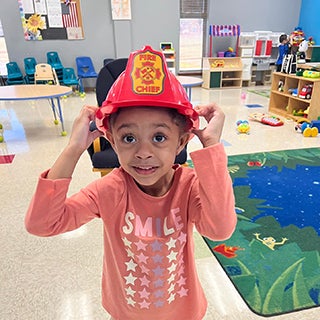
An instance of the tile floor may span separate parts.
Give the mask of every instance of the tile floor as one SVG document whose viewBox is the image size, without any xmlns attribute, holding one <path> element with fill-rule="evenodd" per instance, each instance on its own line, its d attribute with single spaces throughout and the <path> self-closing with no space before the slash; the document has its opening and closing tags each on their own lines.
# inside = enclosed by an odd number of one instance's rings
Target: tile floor
<svg viewBox="0 0 320 320">
<path fill-rule="evenodd" d="M 0 164 L 0 175 L 2 182 L 0 188 L 1 213 L 0 218 L 0 284 L 1 288 L 0 309 L 0 320 L 97 320 L 110 319 L 100 305 L 100 282 L 102 251 L 102 226 L 98 219 L 73 232 L 50 238 L 39 238 L 28 234 L 24 228 L 24 215 L 36 184 L 39 173 L 48 168 L 68 141 L 68 137 L 60 137 L 60 126 L 53 125 L 53 117 L 47 100 L 37 101 L 0 102 L 0 121 L 4 126 L 5 143 L 0 143 L 0 155 L 15 155 L 11 164 Z M 226 120 L 223 135 L 227 153 L 231 155 L 258 151 L 316 147 L 320 146 L 320 136 L 313 138 L 304 138 L 301 134 L 294 131 L 294 122 L 285 119 L 284 126 L 276 128 L 263 125 L 257 122 L 250 122 L 251 128 L 249 135 L 237 134 L 235 121 L 248 119 L 248 115 L 253 112 L 267 112 L 268 98 L 247 92 L 245 101 L 240 96 L 246 89 L 207 90 L 195 87 L 192 91 L 192 100 L 194 104 L 216 101 L 226 113 Z M 196 258 L 199 272 L 209 303 L 206 320 L 221 319 L 249 320 L 262 318 L 251 312 L 241 298 L 198 234 L 195 234 L 196 242 Z M 84 99 L 75 95 L 62 100 L 66 130 L 70 133 L 73 120 L 83 104 L 95 104 L 95 93 L 88 93 Z M 91 172 L 91 165 L 88 155 L 84 154 L 76 169 L 70 191 L 72 193 L 93 180 L 99 178 L 99 174 Z M 299 319 L 319 320 L 319 308 L 270 318 L 290 320 Z M 199 142 L 195 139 L 189 143 L 189 150 L 200 148 Z M 251 109 L 244 104 L 260 104 L 263 108 Z"/>
</svg>

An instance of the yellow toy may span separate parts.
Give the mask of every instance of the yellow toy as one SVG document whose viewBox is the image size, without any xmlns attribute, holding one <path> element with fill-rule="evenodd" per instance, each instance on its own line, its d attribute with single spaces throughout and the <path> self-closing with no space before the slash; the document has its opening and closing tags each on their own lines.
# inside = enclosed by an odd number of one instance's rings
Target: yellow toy
<svg viewBox="0 0 320 320">
<path fill-rule="evenodd" d="M 237 129 L 238 133 L 242 133 L 249 134 L 250 128 L 249 122 L 246 120 L 242 121 L 244 120 L 238 120 L 236 124 L 237 124 Z"/>
<path fill-rule="evenodd" d="M 223 68 L 224 66 L 224 60 L 215 60 L 211 65 L 212 68 L 220 68 L 218 67 Z"/>
</svg>

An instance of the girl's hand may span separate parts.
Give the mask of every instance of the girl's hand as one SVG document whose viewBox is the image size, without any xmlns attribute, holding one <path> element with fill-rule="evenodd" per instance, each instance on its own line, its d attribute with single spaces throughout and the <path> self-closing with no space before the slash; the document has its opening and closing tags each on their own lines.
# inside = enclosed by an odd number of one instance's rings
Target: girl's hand
<svg viewBox="0 0 320 320">
<path fill-rule="evenodd" d="M 95 120 L 95 114 L 99 107 L 93 106 L 89 106 L 85 105 L 82 109 L 73 124 L 71 135 L 69 141 L 68 147 L 73 149 L 76 152 L 83 153 L 92 143 L 96 138 L 104 134 L 98 130 L 90 131 L 90 123 Z"/>
<path fill-rule="evenodd" d="M 220 142 L 220 140 L 222 133 L 225 117 L 223 111 L 215 103 L 211 103 L 206 105 L 199 105 L 194 108 L 198 113 L 200 117 L 204 117 L 207 122 L 207 126 L 203 129 L 193 130 L 193 133 L 199 138 L 205 148 Z"/>
</svg>

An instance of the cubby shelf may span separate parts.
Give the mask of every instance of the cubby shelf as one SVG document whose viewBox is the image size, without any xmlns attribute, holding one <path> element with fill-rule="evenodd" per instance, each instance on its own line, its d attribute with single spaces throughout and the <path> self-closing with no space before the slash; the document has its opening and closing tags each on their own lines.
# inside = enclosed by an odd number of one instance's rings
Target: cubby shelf
<svg viewBox="0 0 320 320">
<path fill-rule="evenodd" d="M 213 58 L 209 57 L 205 57 L 203 60 L 203 83 L 202 87 L 207 89 L 216 88 L 240 88 L 242 85 L 242 65 L 241 58 L 237 57 L 219 58 L 221 57 Z"/>
<path fill-rule="evenodd" d="M 272 75 L 272 80 L 269 105 L 269 111 L 284 117 L 291 118 L 295 120 L 300 117 L 295 115 L 299 110 L 305 111 L 309 108 L 307 115 L 309 120 L 317 120 L 320 115 L 320 101 L 319 97 L 320 93 L 320 78 L 307 78 L 298 76 L 291 74 L 287 74 L 279 72 L 274 72 Z M 313 84 L 313 91 L 310 99 L 302 99 L 297 96 L 293 96 L 291 93 L 291 89 L 297 89 L 298 94 L 306 84 Z M 283 82 L 283 91 L 279 91 L 279 83 Z"/>
</svg>

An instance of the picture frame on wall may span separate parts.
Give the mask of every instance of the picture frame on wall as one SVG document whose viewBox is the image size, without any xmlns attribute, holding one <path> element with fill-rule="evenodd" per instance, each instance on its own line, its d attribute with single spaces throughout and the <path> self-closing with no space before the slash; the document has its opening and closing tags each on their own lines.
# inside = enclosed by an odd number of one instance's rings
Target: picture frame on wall
<svg viewBox="0 0 320 320">
<path fill-rule="evenodd" d="M 111 0 L 112 18 L 114 20 L 131 20 L 131 0 Z"/>
</svg>

